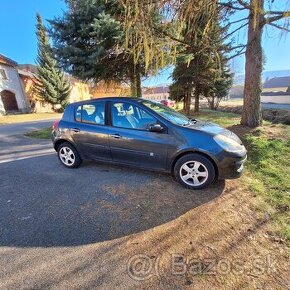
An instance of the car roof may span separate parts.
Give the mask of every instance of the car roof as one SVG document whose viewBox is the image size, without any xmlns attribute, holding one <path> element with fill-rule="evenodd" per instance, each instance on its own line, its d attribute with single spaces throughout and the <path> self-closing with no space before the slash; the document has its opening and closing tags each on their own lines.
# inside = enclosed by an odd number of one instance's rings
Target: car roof
<svg viewBox="0 0 290 290">
<path fill-rule="evenodd" d="M 141 98 L 125 97 L 107 97 L 103 98 L 97 98 L 81 101 L 69 104 L 72 105 L 80 105 L 96 101 L 132 101 L 137 102 L 144 101 L 146 100 Z"/>
</svg>

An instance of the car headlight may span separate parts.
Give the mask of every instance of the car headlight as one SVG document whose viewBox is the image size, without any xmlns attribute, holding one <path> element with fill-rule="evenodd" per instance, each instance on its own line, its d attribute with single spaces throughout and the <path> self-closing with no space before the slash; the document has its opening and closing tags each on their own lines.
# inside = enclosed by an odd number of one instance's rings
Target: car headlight
<svg viewBox="0 0 290 290">
<path fill-rule="evenodd" d="M 215 135 L 214 138 L 215 142 L 226 151 L 228 152 L 237 153 L 244 153 L 246 150 L 244 146 L 238 143 L 234 140 L 230 138 L 223 135 Z"/>
</svg>

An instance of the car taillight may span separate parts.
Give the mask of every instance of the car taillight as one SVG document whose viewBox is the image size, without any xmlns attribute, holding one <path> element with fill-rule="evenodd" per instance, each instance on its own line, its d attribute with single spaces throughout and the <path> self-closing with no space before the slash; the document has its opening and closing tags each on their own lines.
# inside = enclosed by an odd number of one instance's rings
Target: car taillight
<svg viewBox="0 0 290 290">
<path fill-rule="evenodd" d="M 56 122 L 55 120 L 52 127 L 54 131 L 56 128 L 57 130 L 60 120 L 56 120 Z"/>
</svg>

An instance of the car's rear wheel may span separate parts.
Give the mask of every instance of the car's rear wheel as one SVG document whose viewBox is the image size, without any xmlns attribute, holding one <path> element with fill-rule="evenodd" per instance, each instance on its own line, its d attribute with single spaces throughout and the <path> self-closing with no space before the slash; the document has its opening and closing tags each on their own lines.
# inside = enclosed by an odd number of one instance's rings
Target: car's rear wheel
<svg viewBox="0 0 290 290">
<path fill-rule="evenodd" d="M 210 160 L 206 157 L 202 155 L 195 153 L 191 153 L 193 154 L 188 154 L 180 158 L 176 163 L 174 169 L 174 173 L 175 177 L 179 182 L 181 184 L 185 187 L 191 189 L 202 189 L 208 187 L 214 180 L 216 175 L 214 166 Z"/>
<path fill-rule="evenodd" d="M 60 145 L 57 150 L 59 159 L 64 166 L 68 168 L 76 168 L 80 166 L 82 162 L 82 160 L 74 146 L 67 142 L 65 142 Z"/>
</svg>

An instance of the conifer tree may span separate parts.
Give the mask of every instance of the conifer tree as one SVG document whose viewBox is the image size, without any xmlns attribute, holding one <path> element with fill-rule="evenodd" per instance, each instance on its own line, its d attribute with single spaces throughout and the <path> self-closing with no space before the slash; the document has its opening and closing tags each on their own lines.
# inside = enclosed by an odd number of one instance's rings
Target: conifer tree
<svg viewBox="0 0 290 290">
<path fill-rule="evenodd" d="M 53 105 L 53 108 L 56 109 L 56 105 L 60 105 L 62 110 L 66 106 L 69 95 L 71 90 L 70 83 L 62 71 L 58 68 L 57 63 L 53 55 L 50 45 L 48 36 L 41 16 L 37 13 L 37 31 L 36 33 L 38 41 L 38 56 L 37 58 L 38 72 L 36 90 L 40 97 L 41 97 L 47 102 Z"/>
<path fill-rule="evenodd" d="M 181 35 L 188 45 L 184 50 L 184 44 L 180 45 L 179 54 L 177 58 L 177 63 L 172 75 L 173 83 L 170 88 L 171 96 L 178 101 L 183 100 L 185 113 L 189 114 L 191 100 L 194 96 L 195 102 L 194 109 L 197 113 L 199 109 L 199 102 L 200 96 L 206 97 L 211 108 L 216 109 L 219 104 L 220 99 L 227 94 L 232 82 L 232 74 L 228 71 L 226 54 L 231 46 L 223 43 L 223 36 L 227 29 L 220 26 L 218 12 L 216 10 L 215 21 L 208 27 L 208 14 L 202 15 L 198 24 L 187 23 Z M 204 33 L 205 27 L 207 27 L 207 34 Z"/>
</svg>

